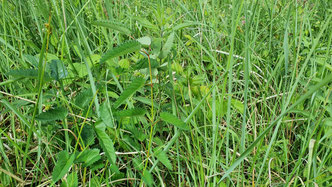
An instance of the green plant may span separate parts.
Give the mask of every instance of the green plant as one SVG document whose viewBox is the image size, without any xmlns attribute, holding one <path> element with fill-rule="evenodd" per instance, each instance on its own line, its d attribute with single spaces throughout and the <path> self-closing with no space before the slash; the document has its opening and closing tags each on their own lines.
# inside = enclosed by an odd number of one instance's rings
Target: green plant
<svg viewBox="0 0 332 187">
<path fill-rule="evenodd" d="M 268 0 L 264 1 L 225 0 L 197 1 L 182 0 L 148 1 L 143 0 L 105 1 L 90 0 L 86 1 L 55 0 L 45 1 L 10 1 L 2 0 L 0 9 L 0 186 L 30 185 L 77 186 L 264 186 L 286 185 L 329 186 L 331 182 L 331 91 L 329 87 L 331 83 L 331 3 L 327 1 Z"/>
</svg>

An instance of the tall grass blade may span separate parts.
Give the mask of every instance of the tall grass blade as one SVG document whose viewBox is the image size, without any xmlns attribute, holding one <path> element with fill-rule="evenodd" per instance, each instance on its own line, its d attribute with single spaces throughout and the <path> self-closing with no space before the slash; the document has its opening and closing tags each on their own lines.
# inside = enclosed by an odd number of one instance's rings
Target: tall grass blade
<svg viewBox="0 0 332 187">
<path fill-rule="evenodd" d="M 303 95 L 292 105 L 283 112 L 273 121 L 270 124 L 256 139 L 240 156 L 239 158 L 234 161 L 234 162 L 228 169 L 220 180 L 219 182 L 228 177 L 231 172 L 249 155 L 254 148 L 264 137 L 275 125 L 279 120 L 291 110 L 295 108 L 298 104 L 302 103 L 303 101 L 309 97 L 315 92 L 317 91 L 322 87 L 326 85 L 332 81 L 332 75 L 330 75 L 310 89 L 308 92 Z"/>
</svg>

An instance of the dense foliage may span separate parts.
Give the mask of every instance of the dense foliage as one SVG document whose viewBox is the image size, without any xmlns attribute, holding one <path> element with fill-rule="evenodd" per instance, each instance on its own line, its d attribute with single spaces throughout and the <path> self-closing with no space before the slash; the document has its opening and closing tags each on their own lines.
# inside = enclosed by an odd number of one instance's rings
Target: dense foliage
<svg viewBox="0 0 332 187">
<path fill-rule="evenodd" d="M 332 1 L 296 0 L 267 0 L 263 1 L 235 0 L 112 0 L 60 0 L 36 1 L 0 0 L 0 186 L 50 186 L 256 186 L 302 186 L 332 186 L 332 101 L 331 97 L 332 67 Z"/>
</svg>

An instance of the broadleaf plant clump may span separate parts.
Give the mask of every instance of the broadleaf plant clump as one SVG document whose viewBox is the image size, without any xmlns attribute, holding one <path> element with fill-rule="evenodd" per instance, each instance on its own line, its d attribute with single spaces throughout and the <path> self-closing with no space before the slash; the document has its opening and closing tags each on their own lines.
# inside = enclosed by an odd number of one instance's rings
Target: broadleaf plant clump
<svg viewBox="0 0 332 187">
<path fill-rule="evenodd" d="M 265 1 L 225 0 L 200 1 L 172 0 L 141 1 L 135 0 L 113 1 L 33 1 L 2 0 L 0 4 L 0 156 L 0 186 L 240 186 L 332 186 L 332 159 L 331 148 L 332 122 L 331 93 L 332 73 L 332 32 L 332 2 L 269 0 Z"/>
</svg>

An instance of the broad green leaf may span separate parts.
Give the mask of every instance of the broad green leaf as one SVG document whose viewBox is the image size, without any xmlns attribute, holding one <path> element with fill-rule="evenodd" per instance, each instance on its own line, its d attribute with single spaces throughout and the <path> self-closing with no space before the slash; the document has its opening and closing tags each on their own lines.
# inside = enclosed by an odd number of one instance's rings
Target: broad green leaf
<svg viewBox="0 0 332 187">
<path fill-rule="evenodd" d="M 59 35 L 58 37 L 56 31 L 54 34 L 53 32 L 50 38 L 50 43 L 54 46 L 58 46 L 59 40 Z"/>
<path fill-rule="evenodd" d="M 75 163 L 83 163 L 83 166 L 86 167 L 87 167 L 93 164 L 97 161 L 101 159 L 100 152 L 100 150 L 98 149 L 88 149 L 84 150 L 82 153 L 81 152 L 77 158 L 76 157 Z"/>
<path fill-rule="evenodd" d="M 122 93 L 113 105 L 116 109 L 117 108 L 130 97 L 139 89 L 144 86 L 145 80 L 146 79 L 141 78 L 137 78 L 132 81 L 132 82 Z"/>
<path fill-rule="evenodd" d="M 130 61 L 127 59 L 121 59 L 118 63 L 120 67 L 125 69 L 129 69 L 130 65 Z"/>
<path fill-rule="evenodd" d="M 34 56 L 28 54 L 24 54 L 23 56 L 26 62 L 30 63 L 29 64 L 35 68 L 39 67 L 38 66 L 38 59 Z"/>
<path fill-rule="evenodd" d="M 113 128 L 114 126 L 114 122 L 113 117 L 111 113 L 110 109 L 107 104 L 107 102 L 104 102 L 100 107 L 99 109 L 100 113 L 100 117 L 102 121 L 103 121 L 106 126 Z"/>
<path fill-rule="evenodd" d="M 60 187 L 77 187 L 78 185 L 78 177 L 77 172 L 72 172 L 72 174 L 71 172 L 61 184 Z"/>
<path fill-rule="evenodd" d="M 145 58 L 138 60 L 135 64 L 133 68 L 134 70 L 145 69 L 145 68 L 149 68 L 149 62 L 148 58 Z M 151 67 L 151 68 L 155 68 L 159 67 L 159 65 L 158 61 L 154 59 L 150 59 Z"/>
<path fill-rule="evenodd" d="M 171 114 L 166 112 L 162 112 L 160 115 L 161 119 L 166 122 L 172 124 L 177 127 L 183 130 L 189 130 L 189 126 L 186 123 L 179 119 L 175 116 Z"/>
<path fill-rule="evenodd" d="M 167 40 L 162 49 L 162 50 L 159 55 L 159 58 L 163 59 L 164 58 L 168 56 L 166 55 L 168 55 L 170 51 L 173 46 L 174 38 L 174 32 L 172 32 L 169 36 Z"/>
<path fill-rule="evenodd" d="M 141 116 L 145 114 L 146 112 L 146 110 L 142 108 L 134 108 L 132 109 L 124 110 L 116 112 L 115 113 L 114 115 L 118 117 L 132 117 Z"/>
<path fill-rule="evenodd" d="M 104 123 L 102 122 L 97 122 L 95 125 L 95 131 L 99 140 L 99 142 L 102 148 L 105 153 L 105 154 L 110 162 L 110 163 L 115 164 L 116 162 L 116 156 L 114 147 L 113 142 L 110 138 L 105 131 L 106 129 L 106 127 Z"/>
<path fill-rule="evenodd" d="M 50 74 L 53 79 L 57 81 L 60 81 L 58 80 L 63 79 L 67 77 L 68 76 L 68 72 L 66 68 L 63 63 L 59 60 L 52 60 L 50 64 Z"/>
<path fill-rule="evenodd" d="M 67 109 L 63 107 L 56 107 L 58 108 L 51 109 L 45 112 L 39 113 L 41 114 L 37 115 L 35 119 L 41 121 L 51 121 L 64 119 L 67 115 L 68 113 Z"/>
<path fill-rule="evenodd" d="M 80 77 L 83 77 L 87 75 L 88 73 L 86 69 L 86 68 L 85 64 L 79 63 L 73 63 L 74 68 L 75 68 L 78 73 L 79 78 Z"/>
<path fill-rule="evenodd" d="M 153 54 L 152 56 L 158 57 L 161 52 L 163 39 L 161 38 L 153 38 L 152 45 L 151 43 L 152 54 Z"/>
<path fill-rule="evenodd" d="M 103 55 L 100 61 L 101 64 L 109 59 L 120 56 L 130 53 L 139 51 L 141 48 L 141 44 L 137 41 L 134 40 L 127 42 L 120 45 L 110 50 Z"/>
<path fill-rule="evenodd" d="M 56 164 L 53 170 L 52 174 L 52 178 L 53 182 L 56 182 L 62 178 L 69 170 L 73 163 L 75 159 L 75 154 L 68 155 L 70 154 L 66 151 L 63 151 L 58 154 L 58 159 Z"/>
<path fill-rule="evenodd" d="M 177 72 L 177 73 L 182 74 L 183 74 L 183 67 L 179 64 L 181 63 L 175 62 L 173 64 L 172 62 L 171 68 Z"/>
<path fill-rule="evenodd" d="M 34 69 L 19 69 L 15 70 L 11 70 L 6 74 L 14 77 L 19 77 L 34 78 L 38 78 L 38 70 Z"/>
<path fill-rule="evenodd" d="M 95 138 L 96 136 L 95 131 L 94 131 L 92 126 L 90 125 L 84 125 L 84 126 L 81 133 L 81 138 L 83 139 L 85 146 L 91 145 L 95 143 Z"/>
<path fill-rule="evenodd" d="M 170 170 L 172 170 L 172 166 L 171 162 L 170 162 L 166 152 L 162 149 L 159 147 L 158 147 L 154 154 L 155 154 L 155 155 L 160 162 L 164 165 Z"/>
<path fill-rule="evenodd" d="M 100 160 L 91 166 L 90 167 L 90 171 L 95 171 L 96 170 L 101 171 L 99 170 L 105 167 L 105 164 L 101 161 L 103 160 Z"/>
<path fill-rule="evenodd" d="M 126 130 L 129 130 L 132 134 L 134 138 L 140 141 L 144 141 L 147 137 L 147 134 L 146 134 L 140 129 L 135 126 L 136 125 L 130 124 L 126 124 L 125 126 Z M 128 144 L 135 144 L 134 141 L 134 140 L 129 137 L 126 138 L 126 139 L 128 142 Z"/>
<path fill-rule="evenodd" d="M 94 54 L 90 55 L 90 56 L 86 58 L 87 63 L 88 61 L 89 67 L 92 67 L 98 63 L 99 63 L 99 62 L 101 58 L 102 57 L 98 54 Z"/>
<path fill-rule="evenodd" d="M 93 98 L 93 94 L 91 89 L 85 89 L 81 91 L 75 98 L 75 104 L 80 107 L 83 108 L 87 107 Z"/>
<path fill-rule="evenodd" d="M 123 25 L 119 23 L 116 23 L 105 20 L 99 20 L 94 22 L 91 24 L 104 27 L 118 31 L 125 34 L 130 35 L 131 33 L 131 31 Z"/>
<path fill-rule="evenodd" d="M 231 105 L 237 110 L 239 111 L 237 112 L 243 113 L 244 111 L 244 104 L 240 101 L 235 99 L 231 99 Z"/>
<path fill-rule="evenodd" d="M 108 91 L 109 98 L 110 97 L 117 99 L 119 96 L 117 95 L 118 94 L 112 91 Z"/>
<path fill-rule="evenodd" d="M 6 74 L 12 76 L 16 78 L 27 78 L 38 79 L 38 70 L 36 69 L 19 69 L 15 70 L 11 70 Z M 50 81 L 51 79 L 49 75 L 45 72 L 44 75 L 44 81 Z"/>
<path fill-rule="evenodd" d="M 143 181 L 149 186 L 153 186 L 154 182 L 153 181 L 153 177 L 151 173 L 147 170 L 146 169 L 143 173 Z"/>
<path fill-rule="evenodd" d="M 151 38 L 147 36 L 139 38 L 136 40 L 141 43 L 141 45 L 145 46 L 149 46 L 151 43 Z"/>
<path fill-rule="evenodd" d="M 151 99 L 143 97 L 138 96 L 140 97 L 135 97 L 134 99 L 142 103 L 146 104 L 150 106 L 152 105 L 151 100 Z M 159 109 L 159 104 L 157 102 L 153 101 L 154 107 L 157 107 L 155 108 Z"/>
</svg>

